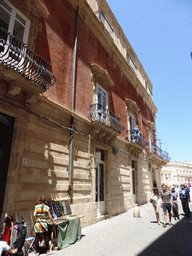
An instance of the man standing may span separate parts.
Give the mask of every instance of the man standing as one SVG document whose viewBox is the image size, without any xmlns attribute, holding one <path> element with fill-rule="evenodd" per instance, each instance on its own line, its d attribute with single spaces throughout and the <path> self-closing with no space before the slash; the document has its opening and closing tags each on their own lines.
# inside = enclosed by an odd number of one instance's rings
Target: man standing
<svg viewBox="0 0 192 256">
<path fill-rule="evenodd" d="M 169 226 L 173 225 L 171 223 L 171 207 L 173 204 L 173 199 L 171 193 L 168 189 L 167 185 L 164 184 L 162 189 L 163 189 L 161 193 L 162 204 L 164 216 L 164 222 L 163 227 L 166 227 L 167 213 L 168 210 L 169 218 Z"/>
<path fill-rule="evenodd" d="M 181 188 L 179 192 L 180 196 L 180 199 L 182 204 L 183 212 L 185 213 L 185 217 L 191 218 L 190 217 L 189 201 L 189 189 L 184 185 L 186 184 L 181 184 Z"/>
</svg>

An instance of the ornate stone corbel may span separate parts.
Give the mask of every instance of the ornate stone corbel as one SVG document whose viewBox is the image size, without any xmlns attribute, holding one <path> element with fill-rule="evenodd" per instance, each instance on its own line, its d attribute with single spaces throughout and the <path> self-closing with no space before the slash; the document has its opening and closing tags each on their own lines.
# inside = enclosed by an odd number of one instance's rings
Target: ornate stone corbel
<svg viewBox="0 0 192 256">
<path fill-rule="evenodd" d="M 21 87 L 18 86 L 10 85 L 7 92 L 7 97 L 15 97 L 15 96 L 20 94 L 21 91 Z"/>
<path fill-rule="evenodd" d="M 140 111 L 139 107 L 138 107 L 136 102 L 131 100 L 132 99 L 126 99 L 125 102 L 126 100 L 127 109 L 130 111 L 134 113 L 136 113 Z"/>
<path fill-rule="evenodd" d="M 151 130 L 155 130 L 155 124 L 153 122 L 149 121 L 148 120 L 147 124 L 150 129 L 151 127 Z"/>
</svg>

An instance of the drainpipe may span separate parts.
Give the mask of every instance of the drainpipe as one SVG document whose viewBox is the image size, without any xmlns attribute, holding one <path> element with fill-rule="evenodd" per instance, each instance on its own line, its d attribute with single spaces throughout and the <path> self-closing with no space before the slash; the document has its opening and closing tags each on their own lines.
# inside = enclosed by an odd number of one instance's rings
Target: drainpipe
<svg viewBox="0 0 192 256">
<path fill-rule="evenodd" d="M 73 186 L 72 182 L 73 172 L 73 138 L 74 120 L 74 116 L 72 113 L 70 126 L 72 130 L 71 129 L 70 134 L 69 153 L 69 186 L 68 191 L 70 198 L 72 204 L 73 192 Z M 76 63 L 77 45 L 77 41 L 78 23 L 79 9 L 79 5 L 78 5 L 76 13 L 75 32 L 74 42 L 73 59 L 73 64 L 72 83 L 72 112 L 74 112 L 75 96 L 75 89 L 76 71 Z"/>
</svg>

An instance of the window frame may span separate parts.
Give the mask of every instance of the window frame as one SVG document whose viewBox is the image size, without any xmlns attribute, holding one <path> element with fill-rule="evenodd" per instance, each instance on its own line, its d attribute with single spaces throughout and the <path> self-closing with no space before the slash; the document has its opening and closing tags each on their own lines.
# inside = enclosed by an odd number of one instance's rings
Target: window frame
<svg viewBox="0 0 192 256">
<path fill-rule="evenodd" d="M 8 26 L 8 34 L 9 32 L 12 36 L 13 34 L 13 32 L 16 19 L 17 21 L 19 20 L 16 18 L 16 14 L 17 14 L 27 23 L 24 25 L 24 29 L 23 38 L 21 40 L 26 44 L 27 44 L 29 36 L 30 24 L 30 20 L 24 15 L 13 5 L 8 1 L 6 0 L 1 0 L 4 2 L 11 8 L 11 13 L 6 9 L 7 8 L 1 7 L 7 11 L 10 15 L 10 20 Z"/>
<path fill-rule="evenodd" d="M 106 95 L 106 109 L 108 109 L 108 93 L 102 86 L 97 83 L 96 84 L 96 103 L 99 103 L 98 100 L 98 94 L 99 88 L 102 92 L 103 95 L 103 91 Z M 103 103 L 103 96 L 102 99 L 102 103 L 100 103 L 100 104 L 104 106 Z"/>
</svg>

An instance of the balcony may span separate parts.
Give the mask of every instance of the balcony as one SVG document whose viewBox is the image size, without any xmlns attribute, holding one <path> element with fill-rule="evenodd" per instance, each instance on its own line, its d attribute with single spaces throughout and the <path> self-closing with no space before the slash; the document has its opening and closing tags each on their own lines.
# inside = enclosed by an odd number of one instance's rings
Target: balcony
<svg viewBox="0 0 192 256">
<path fill-rule="evenodd" d="M 35 90 L 41 93 L 50 87 L 53 86 L 56 80 L 55 76 L 49 71 L 47 70 L 48 62 L 41 57 L 37 55 L 25 44 L 18 38 L 11 35 L 7 31 L 0 27 L 0 62 L 2 65 L 0 66 L 1 76 L 6 82 L 10 84 L 13 79 L 15 83 L 12 82 L 12 86 L 8 90 L 8 94 L 14 94 L 14 92 L 19 92 L 23 91 L 31 95 L 34 89 Z M 18 89 L 14 88 L 16 83 Z M 26 83 L 27 79 L 29 81 Z M 38 87 L 35 89 L 36 85 Z"/>
<path fill-rule="evenodd" d="M 88 117 L 91 121 L 93 124 L 93 128 L 92 132 L 100 141 L 104 141 L 107 143 L 114 140 L 125 128 L 123 124 L 120 123 L 120 118 L 115 115 L 114 113 L 107 109 L 102 105 L 98 103 L 90 105 L 90 112 L 88 113 Z"/>
<path fill-rule="evenodd" d="M 143 149 L 149 148 L 148 147 L 148 143 L 144 138 L 144 137 L 140 131 L 137 137 L 134 136 L 133 130 L 127 130 L 126 133 L 126 139 L 129 143 L 128 147 L 130 152 L 131 153 L 137 156 L 139 156 L 137 155 L 143 151 Z"/>
<path fill-rule="evenodd" d="M 156 164 L 164 165 L 171 160 L 171 158 L 167 152 L 162 150 L 162 149 L 158 147 L 155 143 L 151 143 L 148 155 L 148 159 L 153 160 L 151 161 L 158 163 Z"/>
</svg>

